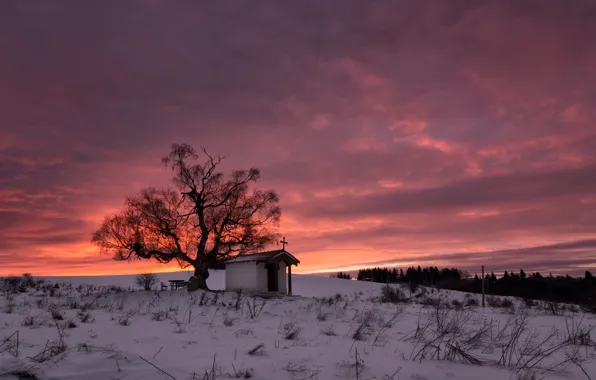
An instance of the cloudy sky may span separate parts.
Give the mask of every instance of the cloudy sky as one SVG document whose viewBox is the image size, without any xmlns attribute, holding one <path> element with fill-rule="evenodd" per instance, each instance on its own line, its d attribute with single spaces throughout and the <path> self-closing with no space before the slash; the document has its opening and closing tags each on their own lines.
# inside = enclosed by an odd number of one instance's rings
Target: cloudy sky
<svg viewBox="0 0 596 380">
<path fill-rule="evenodd" d="M 109 1 L 93 2 L 9 0 L 0 5 L 0 274 L 77 274 L 132 273 L 152 266 L 139 263 L 117 263 L 99 254 L 89 240 L 104 216 L 119 210 L 125 197 L 147 186 L 167 186 L 170 173 L 159 163 L 173 142 L 184 142 L 228 155 L 224 170 L 254 166 L 262 169 L 261 187 L 279 191 L 283 212 L 281 230 L 290 243 L 287 249 L 301 259 L 301 272 L 346 269 L 363 265 L 420 265 L 454 266 L 476 271 L 483 264 L 489 269 L 580 273 L 596 266 L 596 4 L 590 0 L 558 1 L 467 1 L 349 1 Z"/>
</svg>

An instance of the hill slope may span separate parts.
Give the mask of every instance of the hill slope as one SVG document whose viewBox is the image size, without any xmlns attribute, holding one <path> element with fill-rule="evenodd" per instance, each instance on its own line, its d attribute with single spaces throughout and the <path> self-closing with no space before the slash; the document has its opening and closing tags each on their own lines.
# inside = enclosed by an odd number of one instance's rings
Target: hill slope
<svg viewBox="0 0 596 380">
<path fill-rule="evenodd" d="M 206 379 L 243 378 L 266 379 L 410 379 L 529 379 L 534 378 L 557 379 L 564 375 L 570 379 L 588 379 L 587 374 L 596 374 L 594 338 L 591 328 L 596 325 L 595 317 L 565 310 L 551 316 L 542 308 L 528 308 L 521 302 L 502 302 L 499 308 L 478 308 L 476 296 L 453 292 L 422 289 L 410 300 L 408 290 L 393 286 L 384 298 L 395 302 L 381 302 L 383 285 L 313 276 L 296 275 L 295 291 L 299 296 L 265 300 L 251 297 L 238 298 L 235 293 L 188 293 L 184 290 L 159 292 L 125 291 L 109 285 L 132 286 L 133 276 L 51 278 L 15 294 L 6 291 L 0 299 L 0 379 L 15 379 L 17 374 L 30 374 L 39 379 Z M 223 273 L 214 271 L 209 284 L 215 288 L 223 286 Z M 185 278 L 188 273 L 160 274 L 161 279 Z"/>
</svg>

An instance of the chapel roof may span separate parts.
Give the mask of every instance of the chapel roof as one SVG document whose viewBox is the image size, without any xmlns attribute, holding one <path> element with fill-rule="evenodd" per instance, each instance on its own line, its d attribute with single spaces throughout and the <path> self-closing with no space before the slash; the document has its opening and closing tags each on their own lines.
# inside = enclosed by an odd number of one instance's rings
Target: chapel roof
<svg viewBox="0 0 596 380">
<path fill-rule="evenodd" d="M 244 262 L 249 262 L 253 261 L 260 262 L 270 262 L 278 260 L 282 260 L 287 263 L 297 265 L 300 261 L 295 257 L 284 249 L 278 249 L 269 251 L 238 255 L 229 259 L 225 260 L 225 264 Z"/>
</svg>

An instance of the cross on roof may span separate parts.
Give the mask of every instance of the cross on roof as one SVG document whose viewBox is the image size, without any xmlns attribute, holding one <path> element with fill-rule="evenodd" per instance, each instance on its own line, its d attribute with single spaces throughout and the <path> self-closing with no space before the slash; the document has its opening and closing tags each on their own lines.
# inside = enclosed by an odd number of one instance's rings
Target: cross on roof
<svg viewBox="0 0 596 380">
<path fill-rule="evenodd" d="M 286 240 L 284 236 L 280 242 L 281 244 L 282 242 L 282 249 L 285 250 L 285 245 L 288 244 L 289 244 Z"/>
</svg>

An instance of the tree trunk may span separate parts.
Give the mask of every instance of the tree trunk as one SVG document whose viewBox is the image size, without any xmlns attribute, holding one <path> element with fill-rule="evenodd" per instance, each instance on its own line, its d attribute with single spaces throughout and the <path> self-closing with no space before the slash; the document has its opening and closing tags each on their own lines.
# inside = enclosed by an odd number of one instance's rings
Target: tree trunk
<svg viewBox="0 0 596 380">
<path fill-rule="evenodd" d="M 205 261 L 199 261 L 194 266 L 195 269 L 193 277 L 189 280 L 188 289 L 190 291 L 195 291 L 200 289 L 210 291 L 208 287 L 206 282 L 209 275 L 209 264 Z"/>
</svg>

